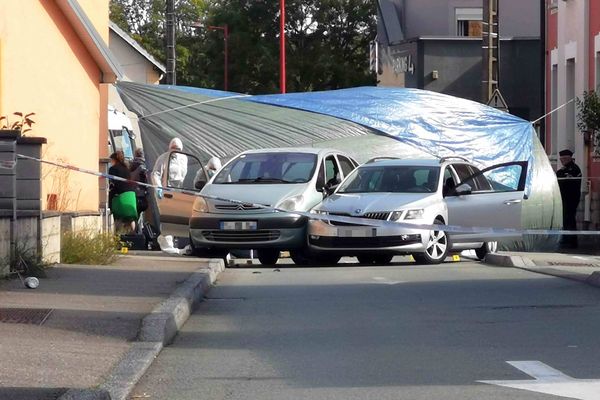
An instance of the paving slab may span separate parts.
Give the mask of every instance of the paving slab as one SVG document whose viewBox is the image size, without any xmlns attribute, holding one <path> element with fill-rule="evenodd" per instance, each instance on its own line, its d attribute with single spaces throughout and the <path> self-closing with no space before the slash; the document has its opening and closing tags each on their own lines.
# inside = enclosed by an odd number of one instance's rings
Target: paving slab
<svg viewBox="0 0 600 400">
<path fill-rule="evenodd" d="M 192 258 L 152 256 L 148 257 L 123 256 L 114 265 L 102 266 L 59 265 L 48 270 L 48 279 L 42 279 L 40 287 L 34 290 L 24 288 L 18 280 L 0 282 L 0 308 L 52 309 L 51 313 L 42 324 L 0 323 L 0 398 L 21 399 L 54 399 L 66 392 L 66 388 L 84 389 L 98 385 L 104 380 L 114 366 L 127 352 L 138 333 L 142 319 L 164 300 L 195 272 L 204 266 L 208 269 L 208 262 Z"/>
</svg>

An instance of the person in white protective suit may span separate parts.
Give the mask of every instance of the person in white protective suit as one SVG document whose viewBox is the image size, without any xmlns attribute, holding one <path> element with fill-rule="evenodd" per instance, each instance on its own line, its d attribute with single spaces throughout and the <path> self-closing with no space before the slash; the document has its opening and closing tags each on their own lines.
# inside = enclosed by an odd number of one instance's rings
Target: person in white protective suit
<svg viewBox="0 0 600 400">
<path fill-rule="evenodd" d="M 201 187 L 197 184 L 205 179 L 204 174 L 205 171 L 209 181 L 222 167 L 220 159 L 216 157 L 212 157 L 207 163 L 203 169 L 199 169 L 194 179 L 194 184 L 197 190 Z"/>
<path fill-rule="evenodd" d="M 183 146 L 182 142 L 179 138 L 175 138 L 170 141 L 169 150 L 158 157 L 155 163 L 152 175 L 153 184 L 162 187 L 162 178 L 168 168 L 169 174 L 167 181 L 169 186 L 178 188 L 182 187 L 185 178 L 187 174 L 188 164 L 188 159 L 186 155 L 178 153 L 170 155 L 172 151 L 183 151 Z M 161 187 L 157 191 L 157 197 L 162 199 L 163 195 Z"/>
</svg>

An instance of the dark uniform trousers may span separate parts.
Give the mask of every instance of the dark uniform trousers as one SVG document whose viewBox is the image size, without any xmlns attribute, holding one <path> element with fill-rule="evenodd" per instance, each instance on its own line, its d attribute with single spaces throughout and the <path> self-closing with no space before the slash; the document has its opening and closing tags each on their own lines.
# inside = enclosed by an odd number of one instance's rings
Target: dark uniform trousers
<svg viewBox="0 0 600 400">
<path fill-rule="evenodd" d="M 563 206 L 563 229 L 568 230 L 577 230 L 576 219 L 577 210 L 581 197 L 581 179 L 582 175 L 580 169 L 573 161 L 557 171 L 557 175 Z M 562 243 L 569 246 L 577 246 L 577 235 L 565 235 L 562 239 Z"/>
</svg>

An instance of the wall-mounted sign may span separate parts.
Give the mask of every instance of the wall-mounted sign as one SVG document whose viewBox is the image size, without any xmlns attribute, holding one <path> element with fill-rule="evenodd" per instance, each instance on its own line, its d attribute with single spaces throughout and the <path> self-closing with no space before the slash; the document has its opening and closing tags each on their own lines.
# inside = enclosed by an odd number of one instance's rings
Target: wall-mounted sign
<svg viewBox="0 0 600 400">
<path fill-rule="evenodd" d="M 393 69 L 396 74 L 407 73 L 414 75 L 415 69 L 411 53 L 406 55 L 393 55 Z"/>
</svg>

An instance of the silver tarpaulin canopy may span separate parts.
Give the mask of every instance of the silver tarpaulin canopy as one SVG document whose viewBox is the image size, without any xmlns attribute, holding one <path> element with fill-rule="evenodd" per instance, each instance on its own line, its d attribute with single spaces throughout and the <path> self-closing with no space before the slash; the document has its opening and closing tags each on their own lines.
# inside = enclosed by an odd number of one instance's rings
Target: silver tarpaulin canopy
<svg viewBox="0 0 600 400">
<path fill-rule="evenodd" d="M 173 137 L 181 137 L 186 151 L 199 155 L 204 161 L 215 155 L 225 160 L 245 150 L 275 147 L 330 147 L 348 152 L 361 162 L 376 156 L 390 156 L 410 158 L 438 157 L 456 155 L 467 157 L 480 167 L 511 161 L 530 161 L 527 187 L 528 197 L 523 210 L 523 227 L 544 229 L 559 228 L 562 223 L 561 199 L 554 172 L 531 124 L 522 119 L 478 103 L 437 93 L 415 89 L 367 87 L 324 92 L 253 96 L 187 87 L 145 85 L 121 81 L 116 87 L 128 109 L 137 115 L 144 147 L 150 164 L 165 150 Z M 524 249 L 541 249 L 555 246 L 557 238 L 536 236 L 510 245 Z"/>
</svg>

